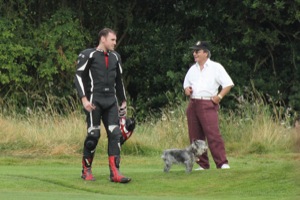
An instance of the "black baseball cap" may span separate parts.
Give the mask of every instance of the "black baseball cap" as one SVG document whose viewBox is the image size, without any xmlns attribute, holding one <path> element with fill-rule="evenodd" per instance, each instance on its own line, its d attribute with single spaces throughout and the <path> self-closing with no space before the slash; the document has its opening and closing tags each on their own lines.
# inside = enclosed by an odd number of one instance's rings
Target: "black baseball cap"
<svg viewBox="0 0 300 200">
<path fill-rule="evenodd" d="M 201 50 L 199 49 L 205 50 L 209 50 L 209 45 L 207 41 L 197 41 L 195 45 L 189 48 L 195 50 Z"/>
</svg>

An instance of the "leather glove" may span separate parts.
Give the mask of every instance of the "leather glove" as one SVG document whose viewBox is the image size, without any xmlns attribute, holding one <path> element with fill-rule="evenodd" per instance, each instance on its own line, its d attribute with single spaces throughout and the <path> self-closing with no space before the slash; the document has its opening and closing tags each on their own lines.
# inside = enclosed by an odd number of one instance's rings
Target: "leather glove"
<svg viewBox="0 0 300 200">
<path fill-rule="evenodd" d="M 119 109 L 119 117 L 125 117 L 127 113 L 127 105 L 126 101 L 123 101 Z"/>
</svg>

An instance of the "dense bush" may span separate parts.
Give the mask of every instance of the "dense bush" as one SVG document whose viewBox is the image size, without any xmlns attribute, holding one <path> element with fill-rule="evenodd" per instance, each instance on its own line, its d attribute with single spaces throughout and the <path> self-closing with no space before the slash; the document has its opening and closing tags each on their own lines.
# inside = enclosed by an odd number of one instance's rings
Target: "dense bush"
<svg viewBox="0 0 300 200">
<path fill-rule="evenodd" d="M 149 110 L 156 111 L 168 104 L 175 104 L 185 98 L 182 92 L 182 82 L 189 65 L 193 62 L 191 53 L 188 48 L 198 40 L 206 40 L 211 43 L 212 59 L 221 62 L 232 77 L 236 85 L 231 94 L 231 98 L 225 98 L 226 104 L 232 108 L 236 107 L 232 99 L 244 95 L 245 88 L 254 87 L 259 91 L 272 98 L 272 102 L 278 102 L 279 106 L 290 107 L 296 111 L 300 111 L 300 91 L 299 86 L 300 74 L 299 70 L 300 50 L 299 36 L 300 4 L 297 0 L 286 1 L 282 0 L 271 1 L 253 0 L 233 0 L 229 2 L 221 1 L 172 0 L 168 1 L 158 0 L 135 1 L 127 0 L 120 2 L 115 0 L 107 2 L 96 0 L 81 1 L 83 0 L 45 1 L 0 0 L 0 63 L 0 103 L 3 107 L 13 105 L 21 111 L 28 107 L 32 108 L 43 107 L 50 103 L 54 109 L 63 110 L 63 105 L 76 101 L 76 94 L 73 87 L 73 77 L 78 53 L 85 48 L 97 45 L 97 32 L 104 27 L 110 27 L 118 31 L 118 40 L 117 49 L 122 56 L 124 67 L 124 78 L 131 106 L 135 109 L 137 116 L 141 118 L 149 114 Z"/>
<path fill-rule="evenodd" d="M 75 97 L 72 81 L 76 67 L 77 52 L 85 45 L 88 34 L 85 34 L 80 26 L 79 20 L 75 19 L 73 11 L 64 9 L 58 10 L 45 21 L 40 23 L 37 27 L 29 23 L 28 19 L 16 18 L 13 20 L 6 18 L 0 19 L 1 27 L 1 31 L 0 38 L 3 42 L 0 46 L 1 55 L 0 60 L 2 64 L 0 67 L 1 104 L 5 106 L 14 105 L 22 111 L 26 107 L 36 108 L 48 106 L 50 102 L 53 108 L 59 110 L 63 103 L 70 96 Z"/>
</svg>

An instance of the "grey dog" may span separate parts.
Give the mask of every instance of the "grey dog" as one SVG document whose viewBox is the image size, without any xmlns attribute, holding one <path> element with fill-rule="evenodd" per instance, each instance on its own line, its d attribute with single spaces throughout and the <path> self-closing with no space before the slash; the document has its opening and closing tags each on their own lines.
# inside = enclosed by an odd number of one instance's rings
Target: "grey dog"
<svg viewBox="0 0 300 200">
<path fill-rule="evenodd" d="M 197 161 L 199 156 L 200 156 L 205 152 L 207 151 L 207 146 L 205 141 L 201 140 L 194 140 L 191 145 L 184 149 L 170 149 L 164 150 L 162 155 L 161 157 L 165 163 L 164 172 L 169 172 L 170 168 L 171 168 L 172 164 L 184 164 L 186 168 L 186 172 L 189 173 L 191 172 L 195 161 Z"/>
</svg>

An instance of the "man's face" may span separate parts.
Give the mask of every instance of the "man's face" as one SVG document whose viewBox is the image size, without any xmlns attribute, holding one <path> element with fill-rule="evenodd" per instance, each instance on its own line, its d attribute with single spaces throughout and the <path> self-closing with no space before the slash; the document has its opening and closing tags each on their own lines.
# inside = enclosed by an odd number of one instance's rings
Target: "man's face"
<svg viewBox="0 0 300 200">
<path fill-rule="evenodd" d="M 112 33 L 107 33 L 109 34 L 105 37 L 101 37 L 101 41 L 103 45 L 106 49 L 106 50 L 110 50 L 111 51 L 115 49 L 116 43 L 116 39 L 117 41 L 116 35 Z"/>
<path fill-rule="evenodd" d="M 207 58 L 207 53 L 205 52 L 201 49 L 199 50 L 195 50 L 193 51 L 194 61 L 196 62 L 200 62 L 200 63 L 206 60 Z"/>
</svg>

